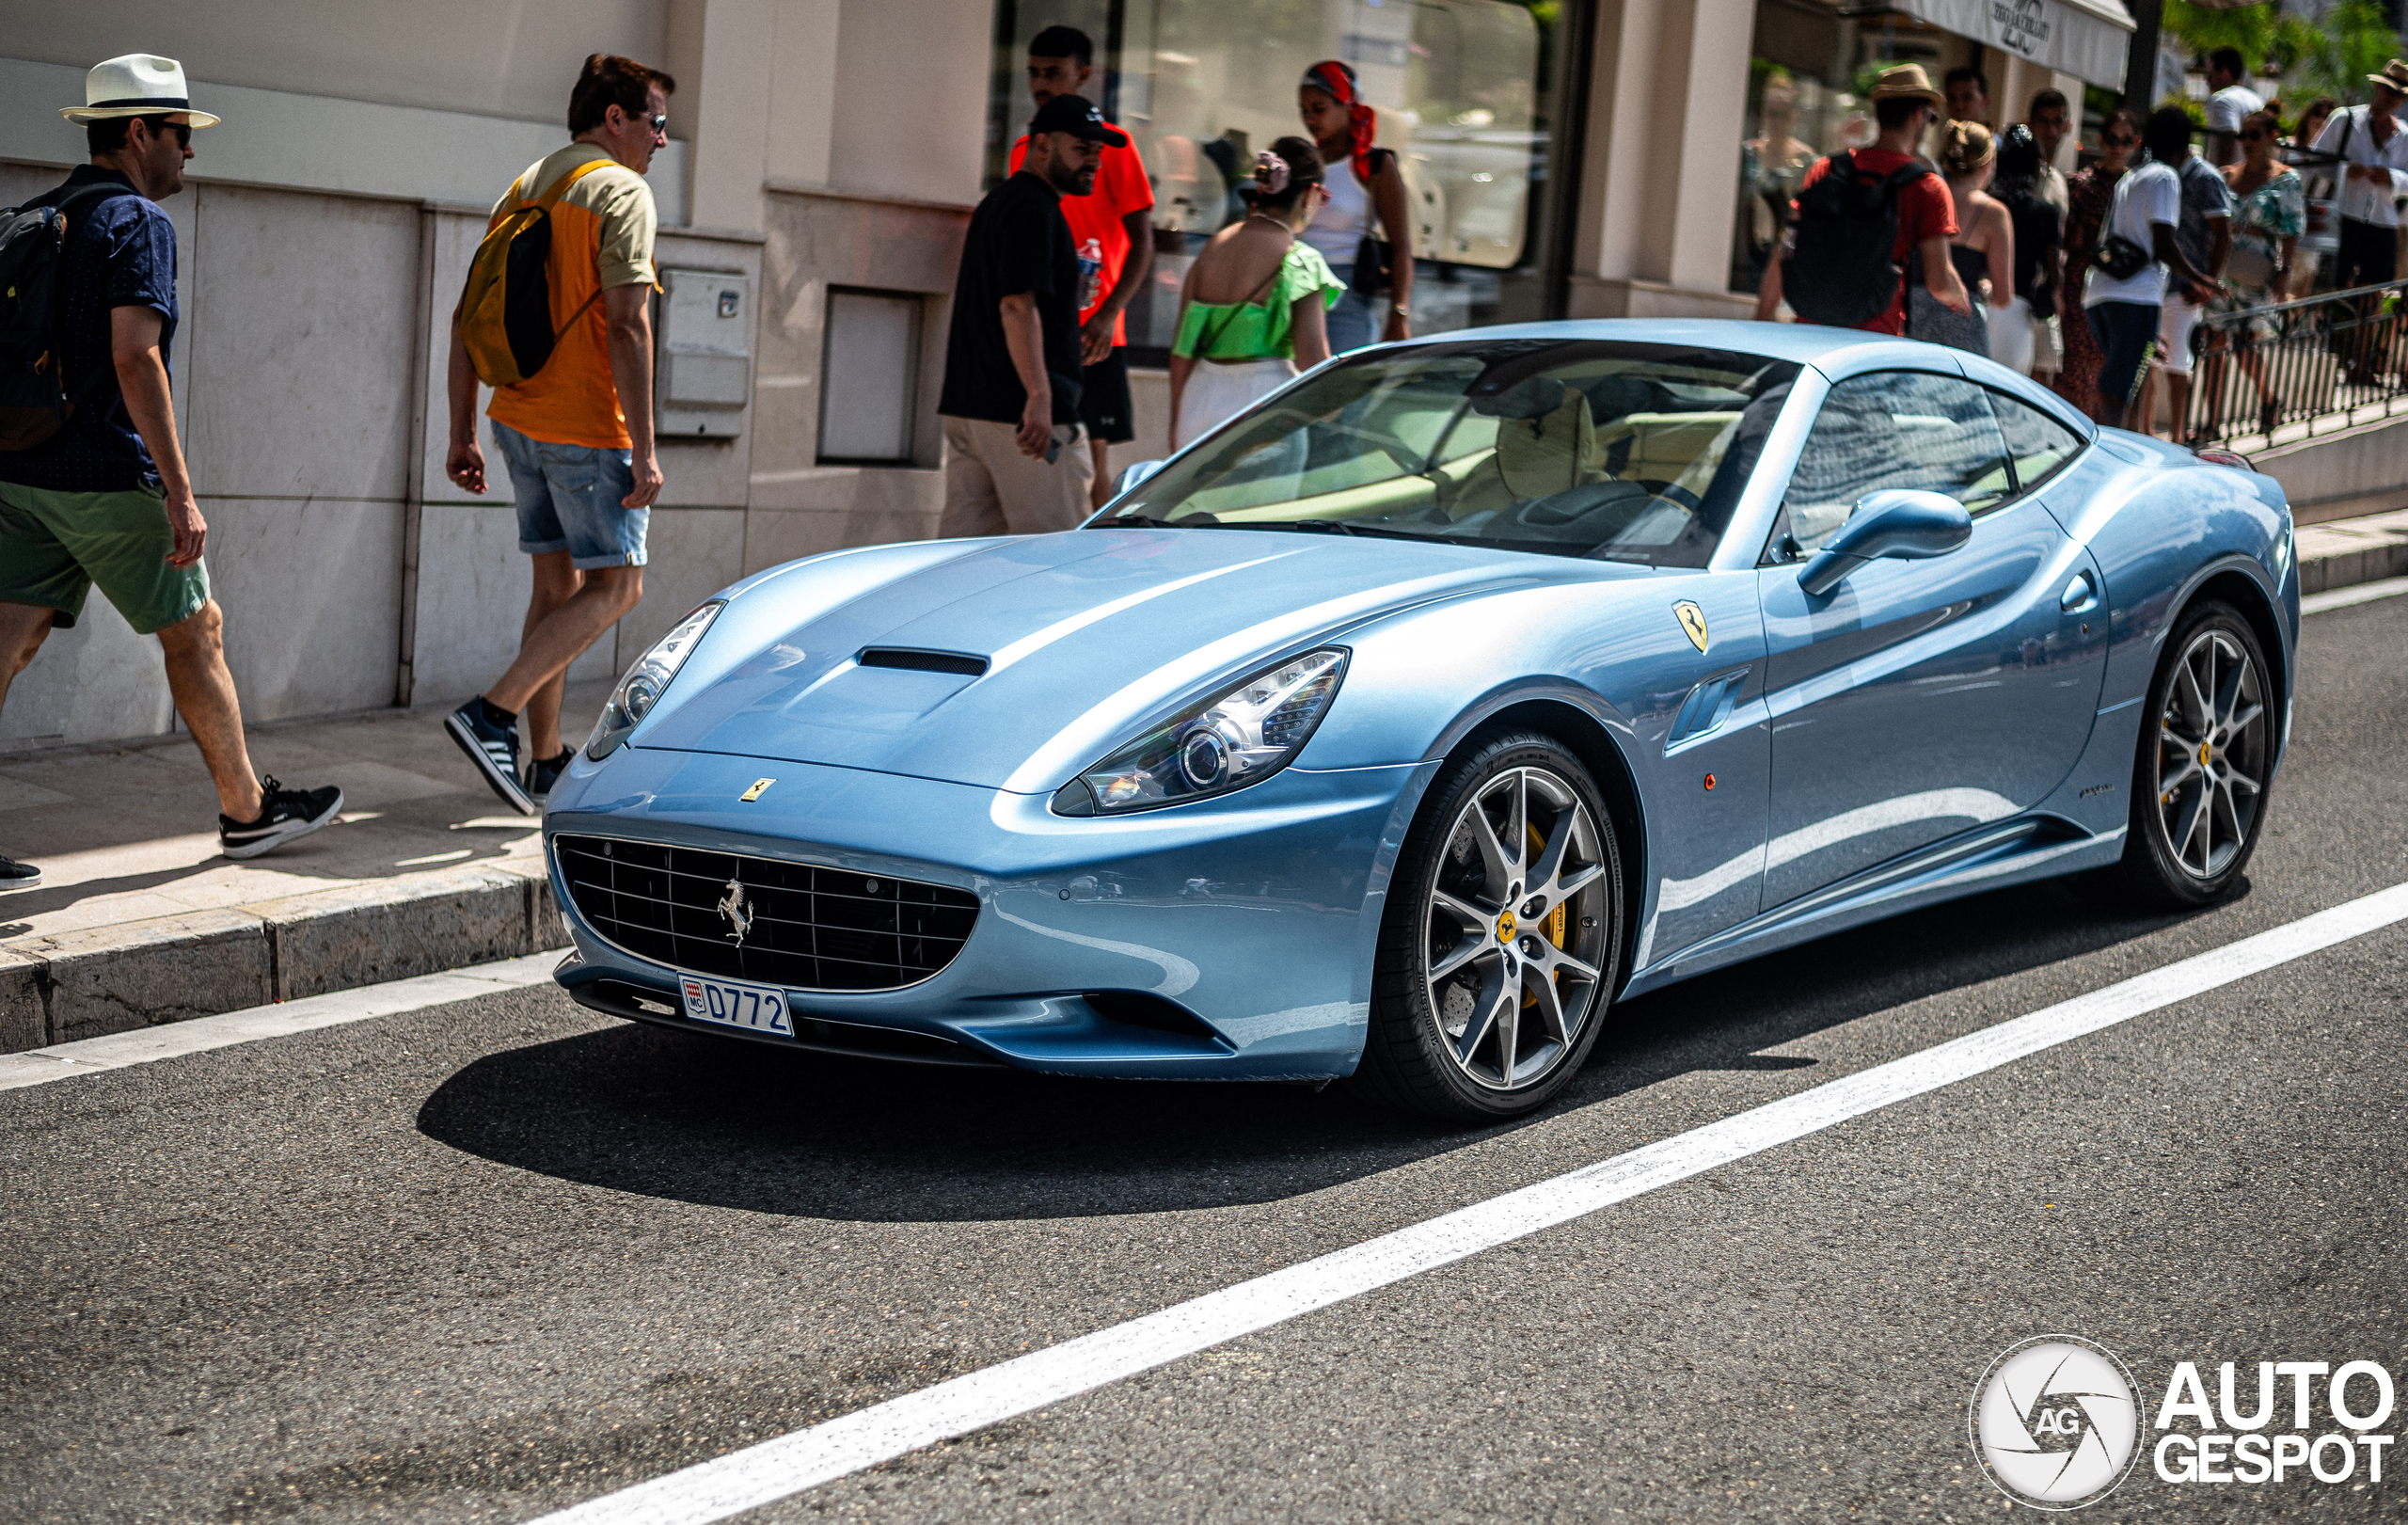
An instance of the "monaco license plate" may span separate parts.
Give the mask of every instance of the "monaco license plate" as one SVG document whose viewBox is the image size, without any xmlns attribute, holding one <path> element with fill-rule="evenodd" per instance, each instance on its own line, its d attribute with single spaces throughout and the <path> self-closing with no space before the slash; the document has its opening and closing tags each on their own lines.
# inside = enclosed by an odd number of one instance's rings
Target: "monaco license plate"
<svg viewBox="0 0 2408 1525">
<path fill-rule="evenodd" d="M 793 1031 L 783 990 L 691 975 L 679 975 L 684 1010 L 690 1019 L 745 1029 L 792 1037 Z"/>
</svg>

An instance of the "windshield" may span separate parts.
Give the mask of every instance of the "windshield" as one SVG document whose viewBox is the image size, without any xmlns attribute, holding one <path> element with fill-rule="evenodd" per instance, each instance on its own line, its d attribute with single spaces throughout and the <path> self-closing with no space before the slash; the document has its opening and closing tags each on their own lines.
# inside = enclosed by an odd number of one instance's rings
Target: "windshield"
<svg viewBox="0 0 2408 1525">
<path fill-rule="evenodd" d="M 1517 550 L 1700 568 L 1709 562 L 1799 367 L 1756 356 L 1646 343 L 1526 339 L 1434 342 L 1333 365 L 1229 423 L 1120 500 L 1098 524 L 1123 522 L 1399 535 Z"/>
</svg>

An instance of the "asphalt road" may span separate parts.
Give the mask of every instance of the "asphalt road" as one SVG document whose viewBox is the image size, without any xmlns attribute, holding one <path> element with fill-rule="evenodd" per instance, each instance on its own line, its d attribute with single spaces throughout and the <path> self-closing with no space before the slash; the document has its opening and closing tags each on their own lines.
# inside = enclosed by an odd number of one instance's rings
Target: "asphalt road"
<svg viewBox="0 0 2408 1525">
<path fill-rule="evenodd" d="M 1564 1104 L 1520 1126 L 1446 1135 L 1368 1110 L 1335 1089 L 1117 1085 L 867 1066 L 696 1040 L 596 1018 L 546 987 L 0 1093 L 0 1520 L 520 1520 L 1495 1196 L 2408 880 L 2408 598 L 2311 616 L 2295 744 L 2245 896 L 2194 917 L 2126 914 L 2057 884 L 2000 892 L 1684 985 L 1626 1006 Z M 2382 1361 L 2408 1384 L 2407 922 L 1560 1227 L 745 1516 L 754 1521 L 1966 1519 L 2010 1510 L 1967 1445 L 1965 1403 L 1990 1360 L 2028 1335 L 2076 1332 L 2117 1353 L 2136 1375 L 2146 1425 L 2176 1361 L 2243 1363 L 2266 1360 Z M 2086 1520 L 2408 1517 L 2407 1454 L 2382 1484 L 2168 1485 L 2142 1464 Z"/>
</svg>

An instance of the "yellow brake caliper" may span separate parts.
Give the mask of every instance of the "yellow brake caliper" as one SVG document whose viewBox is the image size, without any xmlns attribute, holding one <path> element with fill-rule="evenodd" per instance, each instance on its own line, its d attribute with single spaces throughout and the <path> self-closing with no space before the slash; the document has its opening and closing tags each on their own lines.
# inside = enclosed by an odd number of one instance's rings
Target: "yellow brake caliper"
<svg viewBox="0 0 2408 1525">
<path fill-rule="evenodd" d="M 1560 950 L 1564 946 L 1564 936 L 1567 924 L 1568 906 L 1560 902 L 1546 916 L 1543 925 L 1545 933 L 1551 944 Z M 1525 823 L 1533 851 L 1543 851 L 1545 846 L 1545 839 L 1536 827 Z M 1535 993 L 1525 989 L 1522 1005 L 1526 1007 L 1536 1004 Z"/>
</svg>

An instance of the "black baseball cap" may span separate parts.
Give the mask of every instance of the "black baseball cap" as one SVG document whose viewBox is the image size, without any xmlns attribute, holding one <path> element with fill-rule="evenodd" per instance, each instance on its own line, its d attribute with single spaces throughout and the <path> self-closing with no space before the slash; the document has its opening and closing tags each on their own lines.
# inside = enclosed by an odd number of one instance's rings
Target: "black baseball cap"
<svg viewBox="0 0 2408 1525">
<path fill-rule="evenodd" d="M 1028 124 L 1030 134 L 1056 132 L 1066 133 L 1084 139 L 1115 147 L 1126 147 L 1131 139 L 1104 120 L 1098 107 L 1083 97 L 1070 94 L 1055 96 L 1038 109 Z"/>
</svg>

